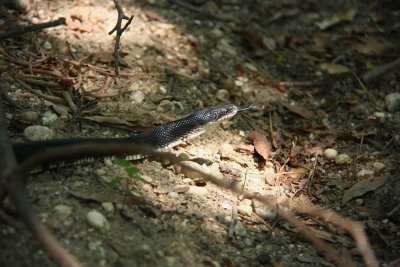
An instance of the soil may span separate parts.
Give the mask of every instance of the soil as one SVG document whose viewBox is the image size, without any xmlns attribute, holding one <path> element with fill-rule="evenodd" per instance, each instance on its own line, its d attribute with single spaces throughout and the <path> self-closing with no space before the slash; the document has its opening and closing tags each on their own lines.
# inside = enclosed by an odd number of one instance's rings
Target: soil
<svg viewBox="0 0 400 267">
<path fill-rule="evenodd" d="M 10 138 L 16 143 L 26 142 L 25 127 L 41 124 L 54 133 L 56 138 L 125 137 L 188 115 L 202 108 L 224 103 L 265 106 L 262 111 L 244 112 L 207 130 L 204 134 L 169 150 L 196 163 L 225 180 L 233 181 L 244 190 L 265 196 L 284 209 L 318 206 L 327 208 L 362 225 L 381 266 L 399 266 L 400 234 L 400 178 L 399 174 L 400 120 L 399 108 L 389 108 L 386 98 L 400 90 L 399 66 L 369 80 L 365 74 L 398 58 L 400 38 L 400 5 L 394 1 L 255 1 L 156 0 L 123 1 L 122 6 L 126 15 L 135 17 L 121 38 L 119 77 L 115 77 L 113 56 L 116 35 L 107 35 L 118 19 L 113 1 L 34 1 L 23 15 L 5 7 L 0 14 L 0 24 L 3 31 L 11 29 L 11 25 L 47 22 L 64 16 L 68 21 L 64 25 L 0 40 L 0 77 Z M 335 266 L 283 219 L 264 207 L 256 208 L 257 203 L 191 174 L 168 162 L 146 158 L 132 162 L 141 179 L 130 178 L 123 167 L 107 159 L 99 159 L 91 163 L 54 168 L 29 175 L 26 188 L 35 213 L 67 250 L 86 266 Z M 10 199 L 6 198 L 0 214 L 0 266 L 50 266 L 54 264 L 15 213 Z M 314 235 L 326 241 L 358 266 L 366 266 L 354 240 L 342 227 L 325 222 L 320 218 L 297 213 L 296 218 L 308 226 Z M 99 226 L 88 219 L 94 210 L 101 216 Z M 256 131 L 262 138 L 251 141 L 248 136 L 249 131 Z M 330 157 L 325 149 L 333 149 L 343 155 Z"/>
</svg>

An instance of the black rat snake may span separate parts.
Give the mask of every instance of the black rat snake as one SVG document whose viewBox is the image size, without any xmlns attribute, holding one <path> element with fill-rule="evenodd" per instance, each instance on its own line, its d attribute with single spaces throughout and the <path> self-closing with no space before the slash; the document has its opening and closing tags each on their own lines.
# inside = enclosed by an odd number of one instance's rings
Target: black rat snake
<svg viewBox="0 0 400 267">
<path fill-rule="evenodd" d="M 203 133 L 206 126 L 234 116 L 240 111 L 247 110 L 255 110 L 260 108 L 253 105 L 243 108 L 239 108 L 233 104 L 223 104 L 217 106 L 205 108 L 194 113 L 184 118 L 169 122 L 151 130 L 130 137 L 118 138 L 87 138 L 48 140 L 46 141 L 36 141 L 24 143 L 17 143 L 13 145 L 17 161 L 21 162 L 30 156 L 34 154 L 49 148 L 54 148 L 59 146 L 84 144 L 93 143 L 107 143 L 130 144 L 146 145 L 158 149 L 163 149 L 175 146 Z M 117 156 L 127 156 L 125 155 L 114 155 Z M 137 159 L 132 157 L 127 159 Z"/>
</svg>

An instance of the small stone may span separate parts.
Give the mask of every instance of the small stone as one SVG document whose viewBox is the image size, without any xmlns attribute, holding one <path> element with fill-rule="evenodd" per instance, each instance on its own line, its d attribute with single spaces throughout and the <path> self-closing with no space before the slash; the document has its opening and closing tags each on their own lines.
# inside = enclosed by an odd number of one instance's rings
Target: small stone
<svg viewBox="0 0 400 267">
<path fill-rule="evenodd" d="M 373 167 L 374 169 L 378 171 L 382 170 L 385 166 L 386 165 L 380 162 L 374 162 Z"/>
<path fill-rule="evenodd" d="M 108 213 L 113 213 L 114 211 L 114 207 L 113 203 L 109 202 L 103 202 L 102 205 L 103 209 Z"/>
<path fill-rule="evenodd" d="M 26 112 L 22 112 L 20 116 L 22 120 L 28 122 L 33 123 L 37 121 L 38 119 L 38 114 L 36 112 L 32 111 L 24 111 Z"/>
<path fill-rule="evenodd" d="M 141 91 L 136 91 L 132 93 L 129 98 L 132 102 L 133 103 L 142 103 L 144 101 L 145 97 L 143 92 Z"/>
<path fill-rule="evenodd" d="M 330 148 L 326 149 L 323 153 L 324 157 L 329 160 L 331 160 L 335 159 L 335 158 L 338 154 L 337 150 Z"/>
<path fill-rule="evenodd" d="M 263 218 L 267 220 L 271 220 L 275 219 L 277 214 L 276 211 L 270 209 L 267 205 L 262 202 L 255 199 L 253 199 L 252 202 L 253 209 L 256 214 Z"/>
<path fill-rule="evenodd" d="M 238 212 L 243 215 L 251 216 L 253 211 L 252 207 L 250 205 L 244 204 L 240 204 L 237 208 Z"/>
<path fill-rule="evenodd" d="M 237 235 L 235 236 L 244 237 L 247 235 L 247 230 L 245 226 L 245 225 L 240 222 L 237 222 L 235 226 L 234 227 L 234 233 Z"/>
<path fill-rule="evenodd" d="M 398 110 L 400 110 L 400 93 L 392 93 L 390 94 L 389 94 L 385 97 L 385 101 L 387 109 L 390 112 L 394 112 Z"/>
<path fill-rule="evenodd" d="M 105 216 L 101 213 L 95 210 L 94 210 L 87 212 L 87 219 L 90 225 L 96 228 L 102 230 L 100 229 L 108 228 L 109 223 L 108 222 Z"/>
<path fill-rule="evenodd" d="M 60 204 L 54 207 L 54 208 L 57 212 L 58 213 L 64 217 L 68 217 L 72 212 L 72 208 L 68 206 L 63 204 Z"/>
<path fill-rule="evenodd" d="M 47 50 L 51 50 L 52 48 L 52 44 L 47 40 L 46 40 L 43 45 L 43 47 Z"/>
<path fill-rule="evenodd" d="M 106 174 L 106 170 L 104 168 L 100 168 L 95 170 L 96 175 L 101 176 L 102 176 Z"/>
<path fill-rule="evenodd" d="M 208 189 L 204 187 L 194 186 L 190 186 L 188 191 L 186 192 L 189 194 L 199 196 L 204 196 L 208 194 Z"/>
<path fill-rule="evenodd" d="M 58 117 L 55 113 L 48 111 L 44 113 L 42 117 L 42 124 L 47 126 L 52 124 L 57 121 Z"/>
<path fill-rule="evenodd" d="M 142 189 L 147 192 L 151 191 L 152 190 L 152 186 L 149 184 L 145 183 L 142 185 Z"/>
<path fill-rule="evenodd" d="M 338 165 L 342 165 L 348 163 L 350 161 L 350 157 L 346 154 L 340 154 L 336 156 L 335 159 L 335 163 Z"/>
<path fill-rule="evenodd" d="M 180 153 L 178 156 L 179 160 L 182 161 L 188 161 L 190 160 L 190 156 L 186 153 Z"/>
<path fill-rule="evenodd" d="M 364 200 L 360 198 L 359 198 L 355 200 L 356 203 L 361 206 L 362 205 L 364 204 Z"/>
<path fill-rule="evenodd" d="M 364 170 L 361 170 L 355 175 L 360 178 L 363 177 L 368 176 L 374 174 L 374 172 L 370 170 L 362 169 Z"/>
<path fill-rule="evenodd" d="M 170 198 L 175 199 L 179 198 L 179 194 L 176 192 L 170 192 L 166 195 Z"/>
<path fill-rule="evenodd" d="M 228 91 L 225 89 L 221 89 L 217 91 L 216 95 L 217 99 L 224 102 L 228 102 L 229 100 L 230 95 Z"/>
<path fill-rule="evenodd" d="M 45 126 L 37 125 L 31 125 L 33 126 L 28 126 L 24 131 L 24 137 L 29 140 L 32 141 L 41 141 L 54 139 L 56 135 L 54 131 L 51 129 Z"/>
<path fill-rule="evenodd" d="M 220 153 L 221 157 L 226 158 L 231 158 L 233 153 L 234 153 L 234 149 L 233 149 L 232 145 L 231 145 L 227 143 L 224 143 L 220 146 L 219 151 L 219 155 Z"/>
</svg>

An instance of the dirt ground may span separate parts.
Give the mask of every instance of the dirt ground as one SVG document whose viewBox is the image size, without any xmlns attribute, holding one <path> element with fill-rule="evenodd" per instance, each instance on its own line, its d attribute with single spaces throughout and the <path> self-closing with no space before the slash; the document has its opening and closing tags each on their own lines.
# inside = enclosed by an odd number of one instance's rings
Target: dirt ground
<svg viewBox="0 0 400 267">
<path fill-rule="evenodd" d="M 66 25 L 0 40 L 0 78 L 9 134 L 13 142 L 24 142 L 33 137 L 25 129 L 30 126 L 44 126 L 44 134 L 35 128 L 33 135 L 49 134 L 51 138 L 125 137 L 188 115 L 202 108 L 222 103 L 266 105 L 263 111 L 242 113 L 209 129 L 202 135 L 169 151 L 194 162 L 222 179 L 235 182 L 241 188 L 268 198 L 283 209 L 321 206 L 362 224 L 376 257 L 382 266 L 400 266 L 400 177 L 399 173 L 400 121 L 400 67 L 389 69 L 376 76 L 372 71 L 399 58 L 400 46 L 400 4 L 395 1 L 282 1 L 242 0 L 206 1 L 151 0 L 121 1 L 125 14 L 134 18 L 121 39 L 120 77 L 115 77 L 112 56 L 116 36 L 107 34 L 116 24 L 117 14 L 113 1 L 37 1 L 29 4 L 28 10 L 22 15 L 3 6 L 0 15 L 0 32 L 9 30 L 16 24 L 25 25 L 66 18 Z M 67 250 L 87 266 L 335 266 L 286 221 L 256 201 L 244 198 L 166 162 L 144 159 L 132 162 L 143 179 L 131 179 L 121 166 L 109 160 L 99 159 L 92 163 L 54 169 L 31 174 L 27 183 L 27 192 L 37 215 Z M 0 266 L 54 266 L 52 262 L 15 213 L 7 197 L 0 214 Z M 309 227 L 313 235 L 327 242 L 354 266 L 366 266 L 354 240 L 342 227 L 326 222 L 318 216 L 308 216 L 298 213 L 296 218 Z M 259 138 L 248 138 L 251 131 Z"/>
</svg>

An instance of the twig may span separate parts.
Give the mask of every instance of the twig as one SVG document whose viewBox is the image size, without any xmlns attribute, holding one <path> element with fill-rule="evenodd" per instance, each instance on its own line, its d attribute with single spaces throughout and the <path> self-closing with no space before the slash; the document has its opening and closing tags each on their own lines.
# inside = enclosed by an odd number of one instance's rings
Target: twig
<svg viewBox="0 0 400 267">
<path fill-rule="evenodd" d="M 362 77 L 364 81 L 368 82 L 371 81 L 376 78 L 398 67 L 400 67 L 400 58 L 397 59 L 389 63 L 375 68 L 371 71 L 367 73 Z"/>
<path fill-rule="evenodd" d="M 119 73 L 119 64 L 120 62 L 119 57 L 120 39 L 124 31 L 125 31 L 132 21 L 134 16 L 132 15 L 130 18 L 124 14 L 123 10 L 118 0 L 114 0 L 114 3 L 116 8 L 118 12 L 118 17 L 117 22 L 113 29 L 109 32 L 110 36 L 115 30 L 117 34 L 116 36 L 116 40 L 114 48 L 114 60 L 115 60 L 114 64 L 115 68 L 115 72 L 118 77 Z M 122 20 L 125 20 L 123 19 L 127 20 L 126 24 L 122 28 Z"/>
<path fill-rule="evenodd" d="M 30 25 L 25 27 L 18 26 L 16 29 L 1 33 L 0 36 L 0 40 L 7 39 L 5 38 L 15 37 L 22 34 L 29 32 L 38 31 L 47 28 L 54 27 L 65 24 L 65 18 L 60 18 L 56 20 L 44 23 Z"/>
<path fill-rule="evenodd" d="M 144 146 L 110 143 L 106 144 L 103 142 L 99 141 L 85 144 L 66 146 L 61 146 L 49 149 L 30 156 L 29 158 L 20 164 L 19 168 L 15 170 L 16 174 L 25 172 L 38 165 L 53 163 L 57 161 L 76 159 L 80 157 L 96 157 L 118 155 L 127 155 L 144 154 L 156 159 L 166 159 L 189 170 L 198 172 L 207 180 L 215 184 L 231 191 L 237 194 L 241 194 L 245 198 L 252 199 L 256 199 L 262 202 L 295 227 L 303 234 L 305 238 L 311 241 L 316 250 L 322 254 L 328 259 L 334 262 L 339 266 L 355 266 L 355 263 L 348 259 L 344 259 L 336 249 L 318 237 L 301 222 L 296 219 L 291 213 L 285 211 L 269 201 L 267 198 L 247 191 L 242 192 L 241 188 L 237 187 L 235 182 L 227 179 L 221 179 L 213 175 L 204 172 L 201 168 L 197 169 L 187 165 L 183 162 L 179 161 L 178 157 L 171 153 L 157 152 L 148 147 Z M 365 262 L 368 267 L 378 267 L 379 264 L 375 257 L 367 238 L 365 232 L 360 224 L 349 219 L 344 218 L 330 210 L 310 205 L 305 208 L 297 208 L 297 211 L 306 214 L 323 218 L 327 221 L 346 229 L 353 237 L 359 250 L 363 256 Z"/>
<path fill-rule="evenodd" d="M 43 93 L 39 90 L 34 89 L 21 80 L 17 78 L 15 80 L 24 88 L 29 91 L 42 98 L 49 101 L 55 103 L 62 104 L 65 102 L 60 98 L 55 96 L 47 95 Z"/>
<path fill-rule="evenodd" d="M 3 123 L 4 119 L 4 113 L 2 105 L 0 103 L 0 152 L 0 183 L 0 196 L 2 201 L 6 189 L 9 194 L 12 201 L 20 216 L 28 228 L 41 244 L 42 247 L 54 261 L 58 266 L 79 267 L 81 266 L 77 259 L 67 252 L 51 234 L 35 215 L 31 206 L 22 182 L 23 180 L 23 173 L 17 173 L 14 175 L 6 175 L 18 166 L 12 149 L 12 145 L 7 134 L 6 129 Z"/>
</svg>

